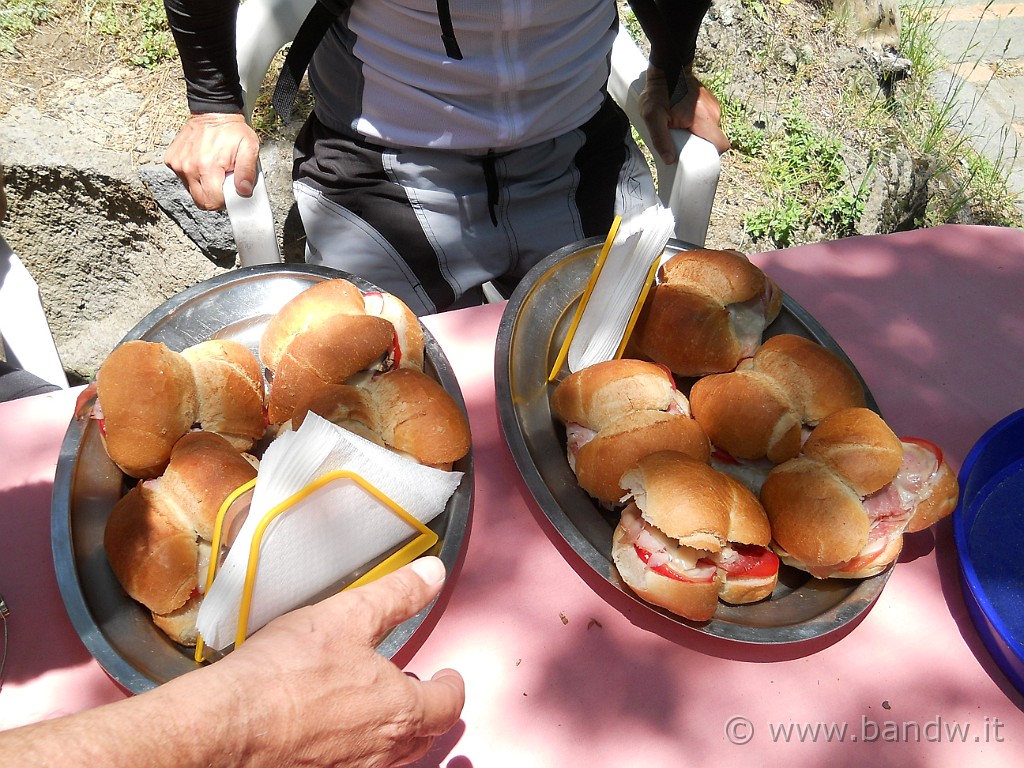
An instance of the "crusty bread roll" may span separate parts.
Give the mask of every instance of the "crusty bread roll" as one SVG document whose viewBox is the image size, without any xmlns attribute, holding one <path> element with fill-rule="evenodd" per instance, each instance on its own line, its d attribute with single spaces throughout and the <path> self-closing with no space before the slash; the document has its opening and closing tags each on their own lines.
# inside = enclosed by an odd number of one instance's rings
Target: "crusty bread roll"
<svg viewBox="0 0 1024 768">
<path fill-rule="evenodd" d="M 316 283 L 288 301 L 269 319 L 261 336 L 258 351 L 259 358 L 268 369 L 276 372 L 286 348 L 297 335 L 314 328 L 322 321 L 339 314 L 352 315 L 365 314 L 364 298 L 358 288 L 348 280 L 336 279 Z"/>
<path fill-rule="evenodd" d="M 593 438 L 581 445 L 570 460 L 580 487 L 599 501 L 609 506 L 619 504 L 626 490 L 620 483 L 622 476 L 635 466 L 640 459 L 652 453 L 669 450 L 679 452 L 706 463 L 710 454 L 710 444 L 704 432 L 694 420 L 684 415 L 650 410 L 629 412 L 595 434 Z"/>
<path fill-rule="evenodd" d="M 452 397 L 439 383 L 423 372 L 410 368 L 398 368 L 374 377 L 366 386 L 369 395 L 375 429 L 387 446 L 399 452 L 410 455 L 422 464 L 442 469 L 450 469 L 453 463 L 469 453 L 471 440 L 470 429 L 465 413 Z"/>
<path fill-rule="evenodd" d="M 413 368 L 399 368 L 374 376 L 359 385 L 323 385 L 298 402 L 291 425 L 298 429 L 308 412 L 312 412 L 373 442 L 408 456 L 425 465 L 447 470 L 469 452 L 471 438 L 468 421 L 461 407 L 439 383 L 423 372 Z"/>
<path fill-rule="evenodd" d="M 102 432 L 106 451 L 113 462 L 126 474 L 138 478 L 150 478 L 158 476 L 166 466 L 174 443 L 193 427 L 198 415 L 198 401 L 192 368 L 187 360 L 161 343 L 142 341 L 127 341 L 114 349 L 103 362 L 97 374 L 97 399 L 103 422 Z"/>
<path fill-rule="evenodd" d="M 412 367 L 423 371 L 425 351 L 425 335 L 417 317 L 401 299 L 387 292 L 372 291 L 364 294 L 364 306 L 367 314 L 384 318 L 392 324 L 395 330 L 395 342 L 386 369 Z"/>
<path fill-rule="evenodd" d="M 701 424 L 714 446 L 739 459 L 752 460 L 767 458 L 775 464 L 797 456 L 800 450 L 804 426 L 812 426 L 839 409 L 865 406 L 865 392 L 855 372 L 842 358 L 814 341 L 794 334 L 780 334 L 765 341 L 750 358 L 743 360 L 734 371 L 705 377 L 692 384 L 689 399 L 694 418 Z"/>
<path fill-rule="evenodd" d="M 115 504 L 108 518 L 104 532 L 104 547 L 113 572 L 128 595 L 148 608 L 161 628 L 178 643 L 194 644 L 195 633 L 188 628 L 205 585 L 205 574 L 200 574 L 200 564 L 209 558 L 209 546 L 217 513 L 232 491 L 256 477 L 256 468 L 223 438 L 213 433 L 190 432 L 175 443 L 166 471 L 160 477 L 140 482 Z"/>
<path fill-rule="evenodd" d="M 198 404 L 197 420 L 205 431 L 217 433 L 225 438 L 239 451 L 249 450 L 263 435 L 266 428 L 264 410 L 265 389 L 261 367 L 256 357 L 245 345 L 233 340 L 211 339 L 184 349 L 181 353 L 191 365 L 196 385 Z"/>
<path fill-rule="evenodd" d="M 738 251 L 701 249 L 680 252 L 668 260 L 659 271 L 658 280 L 647 297 L 630 340 L 629 353 L 663 363 L 679 376 L 693 377 L 733 370 L 741 359 L 750 355 L 761 341 L 764 330 L 777 316 L 781 308 L 782 294 L 772 280 Z"/>
<path fill-rule="evenodd" d="M 779 334 L 768 339 L 758 347 L 750 364 L 756 370 L 774 379 L 788 392 L 806 424 L 816 425 L 827 416 L 842 408 L 866 406 L 864 388 L 854 370 L 838 355 L 815 341 L 795 334 Z"/>
<path fill-rule="evenodd" d="M 268 403 L 268 419 L 271 424 L 281 424 L 292 417 L 296 401 L 306 393 L 324 384 L 341 384 L 374 364 L 390 349 L 394 338 L 394 327 L 384 319 L 363 314 L 344 315 L 338 314 L 317 323 L 307 330 L 296 335 L 281 354 L 273 374 Z"/>
<path fill-rule="evenodd" d="M 689 416 L 689 406 L 685 397 L 677 389 L 670 373 L 663 367 L 652 363 L 633 359 L 617 359 L 594 364 L 571 374 L 557 384 L 551 395 L 551 410 L 563 424 L 576 423 L 597 432 L 629 412 L 641 410 L 666 411 L 672 410 Z"/>
<path fill-rule="evenodd" d="M 770 520 L 774 546 L 782 561 L 820 578 L 864 578 L 881 572 L 897 558 L 902 548 L 904 533 L 922 529 L 951 513 L 958 496 L 957 480 L 936 447 L 923 441 L 899 440 L 879 416 L 864 408 L 843 409 L 823 419 L 807 441 L 802 455 L 773 468 L 761 489 L 761 500 Z"/>
<path fill-rule="evenodd" d="M 279 426 L 291 419 L 297 401 L 323 384 L 343 384 L 362 371 L 386 369 L 391 364 L 422 368 L 422 330 L 413 314 L 397 299 L 382 294 L 368 302 L 354 284 L 343 278 L 317 283 L 288 301 L 267 323 L 259 343 L 259 357 L 272 375 L 268 404 L 268 422 Z M 401 342 L 406 344 L 406 350 L 398 349 L 399 333 L 389 317 L 401 325 Z M 368 303 L 371 309 L 380 314 L 368 314 Z"/>
<path fill-rule="evenodd" d="M 778 561 L 765 550 L 771 536 L 767 518 L 756 497 L 740 483 L 710 467 L 706 463 L 676 452 L 667 451 L 646 455 L 620 479 L 632 499 L 613 536 L 612 556 L 626 584 L 645 599 L 697 622 L 710 619 L 720 598 L 735 603 L 751 602 L 770 596 L 777 579 Z"/>
</svg>

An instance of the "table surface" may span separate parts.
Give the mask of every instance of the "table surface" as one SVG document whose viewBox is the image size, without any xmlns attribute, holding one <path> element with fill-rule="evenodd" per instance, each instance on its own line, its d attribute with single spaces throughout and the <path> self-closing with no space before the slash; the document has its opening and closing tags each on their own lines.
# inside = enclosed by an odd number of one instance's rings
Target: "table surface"
<svg viewBox="0 0 1024 768">
<path fill-rule="evenodd" d="M 461 568 L 451 577 L 438 623 L 413 638 L 398 660 L 420 676 L 450 665 L 467 678 L 467 701 L 461 722 L 437 742 L 422 766 L 606 766 L 752 762 L 762 765 L 902 765 L 957 766 L 984 759 L 987 765 L 1024 765 L 1024 698 L 1011 686 L 987 653 L 966 612 L 950 521 L 910 537 L 882 596 L 860 621 L 824 638 L 788 646 L 753 646 L 709 637 L 649 611 L 594 574 L 565 543 L 534 503 L 505 444 L 494 403 L 493 348 L 503 303 L 425 318 L 459 376 L 472 427 L 476 471 L 475 508 Z M 927 437 L 940 444 L 957 470 L 976 439 L 1003 416 L 1024 407 L 1020 362 L 1024 353 L 1024 231 L 950 225 L 934 229 L 816 244 L 751 257 L 831 333 L 866 379 L 884 415 L 897 434 Z M 0 729 L 46 719 L 123 698 L 126 694 L 108 678 L 79 640 L 62 606 L 50 554 L 50 497 L 59 447 L 73 409 L 75 390 L 0 405 L 0 589 L 10 608 L 7 669 L 0 697 Z"/>
</svg>

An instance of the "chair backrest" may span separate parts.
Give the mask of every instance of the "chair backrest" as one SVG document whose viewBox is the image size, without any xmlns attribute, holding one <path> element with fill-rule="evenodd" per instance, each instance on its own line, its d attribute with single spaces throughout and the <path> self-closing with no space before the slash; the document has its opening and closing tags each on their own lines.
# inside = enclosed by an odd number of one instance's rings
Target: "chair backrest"
<svg viewBox="0 0 1024 768">
<path fill-rule="evenodd" d="M 668 166 L 656 158 L 659 195 L 663 204 L 672 210 L 676 220 L 675 237 L 694 246 L 704 246 L 720 173 L 720 159 L 717 151 L 711 143 L 686 131 L 676 129 L 673 133 L 679 155 L 677 163 Z M 246 115 L 250 116 L 267 71 L 276 53 L 293 39 L 303 21 L 317 0 L 248 0 L 240 6 L 237 18 L 237 55 Z M 612 50 L 609 92 L 626 113 L 642 139 L 649 144 L 649 134 L 639 112 L 639 97 L 644 85 L 647 62 L 625 27 L 621 25 Z M 246 199 L 227 194 L 228 182 L 225 186 L 228 212 L 235 232 L 248 242 L 238 244 L 242 265 L 272 260 L 273 251 L 280 258 L 279 246 L 262 243 L 267 228 L 253 229 L 253 222 L 263 216 L 265 208 L 259 198 L 252 204 Z M 236 225 L 236 218 L 247 223 Z"/>
</svg>

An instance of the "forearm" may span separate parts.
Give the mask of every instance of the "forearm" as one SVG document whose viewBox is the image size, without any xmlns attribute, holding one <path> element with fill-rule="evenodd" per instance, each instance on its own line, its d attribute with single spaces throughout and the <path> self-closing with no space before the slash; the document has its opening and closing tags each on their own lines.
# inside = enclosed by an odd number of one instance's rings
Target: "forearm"
<svg viewBox="0 0 1024 768">
<path fill-rule="evenodd" d="M 242 93 L 237 69 L 235 24 L 239 0 L 163 0 L 169 25 L 182 61 L 189 107 L 192 112 L 225 112 L 238 113 L 242 111 Z"/>
<path fill-rule="evenodd" d="M 669 91 L 673 96 L 673 103 L 685 96 L 685 82 L 680 74 L 691 67 L 695 57 L 697 36 L 702 22 L 711 4 L 711 0 L 628 0 L 651 46 L 649 64 L 665 74 Z M 677 93 L 677 84 L 682 86 L 682 93 Z"/>
<path fill-rule="evenodd" d="M 0 752 L 19 766 L 65 768 L 104 766 L 108 768 L 184 768 L 215 765 L 219 768 L 250 765 L 248 758 L 232 740 L 238 733 L 254 731 L 237 727 L 237 718 L 244 707 L 244 697 L 232 686 L 218 685 L 213 667 L 184 676 L 138 696 L 72 715 L 0 733 Z"/>
</svg>

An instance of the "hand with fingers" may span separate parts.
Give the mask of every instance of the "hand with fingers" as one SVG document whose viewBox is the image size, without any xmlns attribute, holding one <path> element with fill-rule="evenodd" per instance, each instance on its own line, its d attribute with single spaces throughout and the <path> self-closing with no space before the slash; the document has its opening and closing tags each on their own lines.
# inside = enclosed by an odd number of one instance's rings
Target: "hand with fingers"
<svg viewBox="0 0 1024 768">
<path fill-rule="evenodd" d="M 331 766 L 378 768 L 407 764 L 426 754 L 434 739 L 458 723 L 466 695 L 460 673 L 445 668 L 424 681 L 408 675 L 374 649 L 391 629 L 426 607 L 439 593 L 445 578 L 444 564 L 435 557 L 424 557 L 374 582 L 279 617 L 222 660 L 179 677 L 139 696 L 62 718 L 0 733 L 0 754 L 16 755 L 19 765 L 186 767 L 216 765 L 222 768 L 273 768 Z"/>
<path fill-rule="evenodd" d="M 677 161 L 675 146 L 670 133 L 670 129 L 684 129 L 712 143 L 720 154 L 729 150 L 730 142 L 721 127 L 721 106 L 716 96 L 687 67 L 680 76 L 686 79 L 686 95 L 676 103 L 671 103 L 667 79 L 663 71 L 653 65 L 648 68 L 646 80 L 639 102 L 641 113 L 652 138 L 652 151 L 656 152 L 665 163 L 671 165 Z"/>
<path fill-rule="evenodd" d="M 165 152 L 164 163 L 178 175 L 198 207 L 205 210 L 217 210 L 224 207 L 223 185 L 226 174 L 233 173 L 235 188 L 239 195 L 247 197 L 252 194 L 255 185 L 259 152 L 259 139 L 242 114 L 230 113 L 194 113 L 186 122 Z"/>
</svg>

